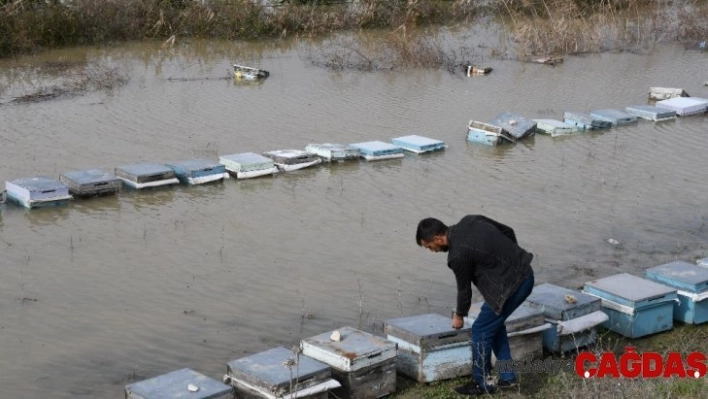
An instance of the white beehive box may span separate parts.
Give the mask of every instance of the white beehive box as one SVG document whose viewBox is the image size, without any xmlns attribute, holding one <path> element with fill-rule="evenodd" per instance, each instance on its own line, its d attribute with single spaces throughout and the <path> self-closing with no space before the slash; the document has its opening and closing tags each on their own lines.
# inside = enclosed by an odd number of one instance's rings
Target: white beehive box
<svg viewBox="0 0 708 399">
<path fill-rule="evenodd" d="M 173 185 L 179 183 L 174 170 L 166 165 L 147 162 L 149 163 L 140 163 L 121 166 L 115 168 L 115 174 L 120 179 L 129 187 L 135 189 L 140 189 Z"/>
<path fill-rule="evenodd" d="M 5 187 L 8 199 L 29 209 L 31 208 L 57 206 L 67 204 L 72 197 L 69 193 L 69 187 L 58 180 L 45 177 L 35 177 L 33 178 L 25 178 L 6 181 Z"/>
<path fill-rule="evenodd" d="M 288 172 L 297 170 L 316 165 L 322 163 L 321 159 L 314 154 L 305 151 L 294 149 L 286 149 L 282 150 L 277 150 L 266 152 L 263 155 L 273 160 L 278 169 Z"/>
<path fill-rule="evenodd" d="M 232 398 L 232 388 L 221 382 L 210 378 L 188 368 L 184 368 L 170 373 L 139 382 L 133 383 L 125 386 L 125 399 L 228 399 Z"/>
<path fill-rule="evenodd" d="M 653 121 L 661 121 L 674 120 L 676 117 L 676 111 L 649 105 L 636 105 L 634 106 L 630 106 L 626 108 L 627 113 L 645 119 Z"/>
<path fill-rule="evenodd" d="M 270 175 L 274 175 L 278 170 L 273 160 L 262 155 L 251 152 L 219 156 L 219 162 L 224 165 L 227 171 L 232 174 L 238 179 L 244 179 Z"/>
<path fill-rule="evenodd" d="M 663 108 L 675 111 L 678 116 L 687 116 L 705 113 L 708 108 L 708 100 L 694 97 L 675 97 L 669 99 L 656 102 L 657 107 Z"/>
</svg>

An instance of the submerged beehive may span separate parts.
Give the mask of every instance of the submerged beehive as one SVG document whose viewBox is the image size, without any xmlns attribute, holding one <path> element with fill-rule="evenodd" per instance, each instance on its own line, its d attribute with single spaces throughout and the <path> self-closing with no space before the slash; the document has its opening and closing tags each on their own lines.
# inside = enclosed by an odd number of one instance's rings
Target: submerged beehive
<svg viewBox="0 0 708 399">
<path fill-rule="evenodd" d="M 641 118 L 653 121 L 663 121 L 676 119 L 676 111 L 649 105 L 636 105 L 634 106 L 630 106 L 626 108 L 627 113 Z"/>
<path fill-rule="evenodd" d="M 511 142 L 516 141 L 504 133 L 501 127 L 492 125 L 487 123 L 473 120 L 470 120 L 468 124 L 467 141 L 474 143 L 496 146 L 504 142 L 505 139 Z"/>
<path fill-rule="evenodd" d="M 60 181 L 46 177 L 36 177 L 32 178 L 23 178 L 10 181 L 6 181 L 5 186 L 8 200 L 13 201 L 27 208 L 32 208 L 56 206 L 67 204 L 72 197 L 69 193 L 69 188 Z"/>
<path fill-rule="evenodd" d="M 697 265 L 703 267 L 707 267 L 708 269 L 708 258 L 704 258 L 702 259 L 698 259 L 696 262 Z"/>
<path fill-rule="evenodd" d="M 180 182 L 192 185 L 203 184 L 222 180 L 229 177 L 224 165 L 204 159 L 194 159 L 183 161 L 170 163 L 166 164 L 173 169 L 177 178 Z"/>
<path fill-rule="evenodd" d="M 452 329 L 450 317 L 432 313 L 386 320 L 384 324 L 384 331 L 388 340 L 397 344 L 396 366 L 399 372 L 421 382 L 429 382 L 469 375 L 472 365 L 471 359 L 470 328 L 469 324 L 458 330 Z"/>
<path fill-rule="evenodd" d="M 321 163 L 321 159 L 312 153 L 295 149 L 287 149 L 283 150 L 277 150 L 266 152 L 263 155 L 273 160 L 275 164 L 280 170 L 287 171 L 292 171 L 316 165 Z"/>
<path fill-rule="evenodd" d="M 251 152 L 242 153 L 220 156 L 218 161 L 225 166 L 226 170 L 234 175 L 238 179 L 243 179 L 276 174 L 278 170 L 273 160 L 262 155 Z"/>
<path fill-rule="evenodd" d="M 570 124 L 574 125 L 580 129 L 586 130 L 593 129 L 606 129 L 611 127 L 613 125 L 608 121 L 602 120 L 594 117 L 588 113 L 567 111 L 564 114 L 564 122 Z"/>
<path fill-rule="evenodd" d="M 318 335 L 301 341 L 302 354 L 330 365 L 333 375 L 343 386 L 332 391 L 336 398 L 363 399 L 376 398 L 392 394 L 396 389 L 396 344 L 388 340 L 351 327 L 344 327 L 337 330 Z"/>
<path fill-rule="evenodd" d="M 602 312 L 600 299 L 587 294 L 546 283 L 534 287 L 526 302 L 529 306 L 543 310 L 545 320 L 551 323 L 552 327 L 543 331 L 543 344 L 545 349 L 558 353 L 563 353 L 593 344 L 597 341 L 596 326 L 605 322 L 608 318 L 606 314 Z"/>
<path fill-rule="evenodd" d="M 678 301 L 673 303 L 673 318 L 685 323 L 696 324 L 700 324 L 708 321 L 708 269 L 697 265 L 682 261 L 675 261 L 669 263 L 657 266 L 646 270 L 646 277 L 650 279 L 676 289 L 678 297 Z"/>
<path fill-rule="evenodd" d="M 575 125 L 561 121 L 553 119 L 535 119 L 536 125 L 536 130 L 543 134 L 547 134 L 553 137 L 571 134 L 579 132 L 579 129 Z"/>
<path fill-rule="evenodd" d="M 607 121 L 613 126 L 623 126 L 636 123 L 638 122 L 637 117 L 621 111 L 614 109 L 601 109 L 589 112 L 591 116 L 600 120 Z"/>
<path fill-rule="evenodd" d="M 536 122 L 532 120 L 511 112 L 504 112 L 495 117 L 490 123 L 492 125 L 501 127 L 503 131 L 507 133 L 516 140 L 521 139 L 533 135 L 535 132 L 536 126 Z"/>
<path fill-rule="evenodd" d="M 650 87 L 649 94 L 649 98 L 655 100 L 663 100 L 678 97 L 689 97 L 688 93 L 686 93 L 683 89 L 679 88 L 652 87 Z"/>
<path fill-rule="evenodd" d="M 359 150 L 363 158 L 369 161 L 391 159 L 404 157 L 403 150 L 400 146 L 395 145 L 379 141 L 368 141 L 370 142 L 365 142 L 350 144 Z"/>
<path fill-rule="evenodd" d="M 358 160 L 361 155 L 360 151 L 356 148 L 350 145 L 333 143 L 323 143 L 319 144 L 306 144 L 305 151 L 316 155 L 326 161 L 349 161 Z"/>
<path fill-rule="evenodd" d="M 114 175 L 108 172 L 98 169 L 92 169 L 90 170 L 66 172 L 60 175 L 60 181 L 68 186 L 70 193 L 76 196 L 89 196 L 114 194 L 120 191 L 122 185 L 122 181 Z"/>
<path fill-rule="evenodd" d="M 420 154 L 433 151 L 444 150 L 446 146 L 444 142 L 417 135 L 410 135 L 391 139 L 393 144 L 400 147 L 405 150 Z"/>
<path fill-rule="evenodd" d="M 331 378 L 331 371 L 329 366 L 302 354 L 296 355 L 291 351 L 282 347 L 278 347 L 228 362 L 225 380 L 231 383 L 238 394 L 250 397 L 274 399 L 279 398 L 292 398 L 327 399 L 329 390 L 341 387 L 340 383 Z"/>
<path fill-rule="evenodd" d="M 655 106 L 675 111 L 678 116 L 687 116 L 705 113 L 708 108 L 708 100 L 695 97 L 676 97 L 656 102 Z"/>
<path fill-rule="evenodd" d="M 145 188 L 165 186 L 179 183 L 174 170 L 166 165 L 154 163 L 140 163 L 136 164 L 126 165 L 115 168 L 115 174 L 120 179 L 128 186 L 135 189 L 141 189 Z"/>
<path fill-rule="evenodd" d="M 133 383 L 125 386 L 125 399 L 175 399 L 179 398 L 200 399 L 223 399 L 232 398 L 232 388 L 221 382 L 210 378 L 188 368 L 184 368 L 159 376 L 139 382 Z"/>
</svg>

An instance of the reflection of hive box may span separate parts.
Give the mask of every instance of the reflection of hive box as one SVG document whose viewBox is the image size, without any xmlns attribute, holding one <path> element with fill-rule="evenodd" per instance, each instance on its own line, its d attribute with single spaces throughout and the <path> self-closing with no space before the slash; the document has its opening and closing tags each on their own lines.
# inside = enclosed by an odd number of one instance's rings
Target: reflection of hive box
<svg viewBox="0 0 708 399">
<path fill-rule="evenodd" d="M 278 168 L 284 171 L 292 171 L 319 164 L 322 161 L 315 154 L 304 151 L 293 149 L 286 149 L 284 150 L 277 150 L 264 153 L 263 155 L 272 159 Z"/>
<path fill-rule="evenodd" d="M 243 153 L 220 156 L 218 161 L 225 166 L 225 169 L 235 175 L 237 179 L 251 178 L 268 175 L 273 175 L 278 171 L 272 159 L 252 152 L 246 152 L 248 153 Z"/>
<path fill-rule="evenodd" d="M 7 181 L 5 186 L 8 199 L 13 201 L 27 208 L 46 207 L 64 205 L 72 198 L 66 185 L 57 180 L 45 177 L 36 177 L 34 178 L 26 178 Z"/>
<path fill-rule="evenodd" d="M 139 189 L 151 187 L 156 187 L 170 185 L 180 183 L 176 177 L 173 169 L 165 165 L 153 163 L 140 163 L 116 167 L 115 172 L 116 176 L 120 179 L 127 185 L 135 189 Z"/>
<path fill-rule="evenodd" d="M 595 118 L 608 122 L 613 126 L 622 126 L 637 123 L 637 117 L 621 111 L 613 109 L 601 109 L 599 110 L 591 111 L 590 115 Z"/>
<path fill-rule="evenodd" d="M 626 273 L 622 273 L 585 283 L 584 291 L 601 299 L 603 311 L 608 315 L 608 320 L 603 324 L 606 328 L 631 338 L 636 338 L 663 331 L 673 328 L 673 301 L 677 300 L 676 290 L 664 285 Z"/>
<path fill-rule="evenodd" d="M 580 129 L 586 129 L 584 130 L 595 129 L 604 129 L 609 128 L 613 125 L 610 122 L 596 118 L 587 113 L 566 111 L 564 114 L 564 122 L 569 124 L 574 125 Z"/>
<path fill-rule="evenodd" d="M 328 332 L 301 341 L 303 354 L 329 365 L 332 369 L 332 374 L 343 386 L 331 392 L 339 398 L 362 399 L 383 397 L 396 391 L 396 344 L 385 339 L 351 327 L 344 327 L 338 330 L 341 337 L 339 341 L 330 339 L 334 332 Z"/>
<path fill-rule="evenodd" d="M 442 141 L 416 135 L 409 135 L 392 139 L 392 144 L 400 147 L 405 150 L 417 153 L 423 153 L 441 150 L 445 150 L 445 143 Z"/>
<path fill-rule="evenodd" d="M 166 164 L 175 171 L 175 174 L 179 181 L 186 184 L 194 185 L 207 183 L 222 180 L 229 177 L 224 165 L 203 159 L 188 160 Z"/>
<path fill-rule="evenodd" d="M 708 100 L 694 97 L 676 97 L 656 102 L 657 107 L 663 108 L 675 111 L 678 116 L 687 116 L 697 114 L 705 113 L 708 107 Z"/>
<path fill-rule="evenodd" d="M 403 150 L 401 147 L 391 144 L 378 141 L 369 141 L 371 142 L 366 142 L 351 144 L 351 145 L 359 150 L 362 157 L 369 161 L 391 159 L 404 157 Z"/>
<path fill-rule="evenodd" d="M 86 196 L 116 194 L 122 186 L 122 181 L 112 174 L 98 169 L 91 169 L 91 170 L 67 172 L 60 175 L 60 181 L 68 186 L 71 193 L 77 196 Z"/>
<path fill-rule="evenodd" d="M 398 318 L 385 321 L 384 328 L 388 340 L 397 344 L 398 350 L 396 357 L 396 364 L 398 371 L 420 382 L 429 382 L 469 375 L 472 366 L 471 359 L 470 328 L 468 324 L 458 331 L 451 327 L 451 318 L 436 314 L 424 314 L 415 316 Z"/>
<path fill-rule="evenodd" d="M 547 134 L 553 137 L 576 133 L 580 130 L 575 125 L 561 121 L 553 119 L 535 119 L 536 125 L 536 130 L 543 134 Z"/>
<path fill-rule="evenodd" d="M 324 143 L 320 144 L 309 144 L 305 147 L 305 151 L 314 154 L 327 161 L 341 161 L 358 160 L 361 155 L 358 149 L 350 145 L 331 143 Z"/>
<path fill-rule="evenodd" d="M 330 366 L 301 354 L 297 356 L 292 352 L 282 347 L 279 347 L 228 362 L 226 380 L 231 382 L 237 393 L 248 397 L 265 398 L 292 398 L 327 399 L 329 390 L 340 387 L 340 383 L 331 378 Z"/>
<path fill-rule="evenodd" d="M 646 270 L 646 277 L 676 289 L 679 301 L 674 303 L 673 308 L 673 318 L 686 323 L 699 324 L 708 321 L 708 269 L 697 265 L 682 261 L 675 261 L 670 263 L 651 268 Z"/>
<path fill-rule="evenodd" d="M 126 399 L 172 399 L 179 398 L 202 399 L 224 399 L 232 397 L 232 390 L 229 386 L 201 374 L 188 368 L 184 368 L 170 373 L 139 382 L 131 384 L 125 386 L 125 395 Z"/>
<path fill-rule="evenodd" d="M 524 303 L 511 314 L 505 323 L 512 357 L 515 360 L 530 360 L 543 358 L 543 332 L 552 327 L 550 323 L 546 323 L 543 311 L 538 308 L 532 307 Z M 472 305 L 469 312 L 469 318 L 474 319 L 479 315 L 483 301 Z"/>
<path fill-rule="evenodd" d="M 636 105 L 634 106 L 630 106 L 625 108 L 627 113 L 641 118 L 653 121 L 661 121 L 672 120 L 676 118 L 676 111 L 649 105 Z"/>
<path fill-rule="evenodd" d="M 534 287 L 526 302 L 531 307 L 541 309 L 547 322 L 551 323 L 552 327 L 543 331 L 543 344 L 545 349 L 559 353 L 566 352 L 594 344 L 597 338 L 596 326 L 602 323 L 608 319 L 607 315 L 602 312 L 600 299 L 587 294 L 546 283 Z"/>
</svg>

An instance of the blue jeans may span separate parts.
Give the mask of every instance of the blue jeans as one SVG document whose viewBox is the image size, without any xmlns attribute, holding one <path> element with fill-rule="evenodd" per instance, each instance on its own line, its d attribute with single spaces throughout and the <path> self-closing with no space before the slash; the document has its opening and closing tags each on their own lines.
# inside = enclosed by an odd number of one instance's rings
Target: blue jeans
<svg viewBox="0 0 708 399">
<path fill-rule="evenodd" d="M 485 387 L 485 376 L 491 375 L 491 353 L 493 352 L 498 360 L 512 360 L 505 322 L 510 315 L 522 304 L 532 291 L 534 284 L 534 275 L 532 274 L 525 279 L 514 293 L 504 303 L 501 313 L 497 315 L 491 307 L 484 301 L 479 315 L 473 323 L 471 328 L 472 364 L 472 379 L 481 387 Z M 516 376 L 514 372 L 503 372 L 499 375 L 500 380 L 507 381 L 513 380 Z"/>
</svg>

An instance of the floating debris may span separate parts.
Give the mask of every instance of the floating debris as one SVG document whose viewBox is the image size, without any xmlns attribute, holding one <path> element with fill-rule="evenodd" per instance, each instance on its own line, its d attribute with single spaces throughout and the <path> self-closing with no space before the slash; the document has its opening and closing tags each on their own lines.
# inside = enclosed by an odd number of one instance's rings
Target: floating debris
<svg viewBox="0 0 708 399">
<path fill-rule="evenodd" d="M 271 74 L 267 71 L 262 69 L 245 66 L 237 64 L 233 64 L 234 75 L 235 79 L 240 80 L 254 81 L 259 80 L 266 79 Z"/>
<path fill-rule="evenodd" d="M 490 74 L 493 70 L 493 68 L 489 67 L 480 67 L 473 64 L 466 64 L 464 67 L 465 72 L 468 77 L 474 75 L 486 75 Z"/>
</svg>

